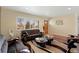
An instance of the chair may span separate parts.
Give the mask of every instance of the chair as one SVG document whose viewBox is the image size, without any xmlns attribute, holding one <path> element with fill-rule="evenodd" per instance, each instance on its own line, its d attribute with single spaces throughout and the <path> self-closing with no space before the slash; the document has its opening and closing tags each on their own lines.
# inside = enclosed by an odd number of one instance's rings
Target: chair
<svg viewBox="0 0 79 59">
<path fill-rule="evenodd" d="M 7 53 L 8 47 L 8 43 L 5 37 L 1 34 L 0 35 L 0 53 Z"/>
</svg>

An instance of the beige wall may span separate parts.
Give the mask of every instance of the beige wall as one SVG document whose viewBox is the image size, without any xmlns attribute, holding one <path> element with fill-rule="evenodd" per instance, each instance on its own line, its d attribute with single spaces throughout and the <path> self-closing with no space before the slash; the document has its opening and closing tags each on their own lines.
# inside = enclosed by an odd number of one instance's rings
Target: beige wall
<svg viewBox="0 0 79 59">
<path fill-rule="evenodd" d="M 0 8 L 0 34 L 1 32 L 1 6 Z"/>
<path fill-rule="evenodd" d="M 50 20 L 49 27 L 49 34 L 54 34 L 65 35 L 72 34 L 76 34 L 75 25 L 76 27 L 75 19 L 75 15 L 69 15 L 65 16 L 54 17 Z M 56 22 L 55 24 L 56 20 L 62 20 L 63 21 L 63 25 L 56 25 Z"/>
<path fill-rule="evenodd" d="M 32 18 L 38 20 L 43 20 L 45 18 L 42 17 L 34 16 L 23 13 L 11 10 L 3 8 L 1 8 L 1 13 L 2 11 L 1 18 L 1 33 L 5 35 L 7 37 L 8 37 L 8 33 L 10 29 L 14 31 L 16 36 L 18 34 L 16 30 L 16 18 L 17 16 L 21 16 L 27 18 Z M 40 27 L 39 25 L 41 32 L 42 30 L 42 23 L 44 22 L 40 21 L 39 23 Z"/>
<path fill-rule="evenodd" d="M 18 32 L 16 30 L 16 17 L 18 16 L 27 17 L 25 18 L 29 17 L 27 18 L 32 18 L 40 21 L 39 25 L 41 26 L 39 26 L 41 31 L 43 31 L 42 27 L 43 29 L 42 25 L 43 27 L 43 20 L 47 18 L 36 16 L 30 15 L 23 13 L 11 10 L 7 9 L 6 9 L 2 7 L 1 10 L 1 33 L 5 35 L 7 37 L 8 37 L 8 33 L 10 29 L 14 31 L 17 36 Z M 57 34 L 62 35 L 75 34 L 76 33 L 75 30 L 75 16 L 73 15 L 67 15 L 69 16 L 65 16 L 53 17 L 49 23 L 49 34 Z M 56 25 L 55 22 L 56 19 L 60 19 L 64 21 L 62 22 L 65 24 L 61 25 Z"/>
</svg>

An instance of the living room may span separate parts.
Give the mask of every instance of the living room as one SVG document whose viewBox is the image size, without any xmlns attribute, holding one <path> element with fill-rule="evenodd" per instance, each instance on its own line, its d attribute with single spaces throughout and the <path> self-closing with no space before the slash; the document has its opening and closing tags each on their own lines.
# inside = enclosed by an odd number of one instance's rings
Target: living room
<svg viewBox="0 0 79 59">
<path fill-rule="evenodd" d="M 50 39 L 52 36 L 53 42 L 56 45 L 49 46 L 45 44 L 46 46 L 47 47 L 40 48 L 38 49 L 35 45 L 34 47 L 32 43 L 33 42 L 29 43 L 31 47 L 34 51 L 34 52 L 38 53 L 49 52 L 62 53 L 62 51 L 60 50 L 62 50 L 66 53 L 68 50 L 67 45 L 68 47 L 67 43 L 68 44 L 67 42 L 68 38 L 71 35 L 75 35 L 73 36 L 77 37 L 79 33 L 77 32 L 79 32 L 78 29 L 78 10 L 75 9 L 78 8 L 79 8 L 79 7 L 64 6 L 60 7 L 62 6 L 58 7 L 60 6 L 5 6 L 7 7 L 1 6 L 0 9 L 0 32 L 6 39 L 7 40 L 10 42 L 11 42 L 11 40 L 19 38 L 20 39 L 22 39 L 21 35 L 22 35 L 21 31 L 27 30 L 28 36 L 29 34 L 28 31 L 29 30 L 34 30 L 29 32 L 31 32 L 31 34 L 32 34 L 36 32 L 35 30 L 38 29 L 39 29 L 39 30 L 42 34 L 44 37 L 45 35 L 48 36 Z M 40 40 L 41 39 L 43 38 L 35 37 L 34 38 L 30 38 L 31 41 L 31 39 L 35 40 L 36 38 Z M 26 22 L 27 23 L 29 22 L 31 25 L 26 26 Z M 38 45 L 40 43 L 35 42 L 33 43 Z M 22 42 L 26 45 L 25 42 L 26 41 Z M 30 35 L 30 36 L 34 36 L 32 35 Z M 77 51 L 78 53 L 79 51 L 79 50 Z M 24 40 L 24 37 L 23 38 Z"/>
</svg>

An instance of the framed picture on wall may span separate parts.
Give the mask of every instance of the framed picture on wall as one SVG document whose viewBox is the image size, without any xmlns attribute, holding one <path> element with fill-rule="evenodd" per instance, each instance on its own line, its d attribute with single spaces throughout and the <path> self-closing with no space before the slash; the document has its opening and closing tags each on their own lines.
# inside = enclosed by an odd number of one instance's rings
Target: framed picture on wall
<svg viewBox="0 0 79 59">
<path fill-rule="evenodd" d="M 56 20 L 56 25 L 63 25 L 63 20 Z"/>
<path fill-rule="evenodd" d="M 17 17 L 16 20 L 16 26 L 17 30 L 21 30 L 28 29 L 34 29 L 39 28 L 39 21 L 31 18 L 29 18 Z"/>
</svg>

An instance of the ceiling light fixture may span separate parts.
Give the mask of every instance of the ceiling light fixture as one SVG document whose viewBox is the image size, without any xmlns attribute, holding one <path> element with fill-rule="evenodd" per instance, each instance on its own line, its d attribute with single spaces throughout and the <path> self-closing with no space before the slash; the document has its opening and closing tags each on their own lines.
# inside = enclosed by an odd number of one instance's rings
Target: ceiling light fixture
<svg viewBox="0 0 79 59">
<path fill-rule="evenodd" d="M 71 8 L 68 8 L 68 10 L 71 10 Z"/>
<path fill-rule="evenodd" d="M 30 8 L 26 8 L 24 9 L 28 9 Z"/>
</svg>

